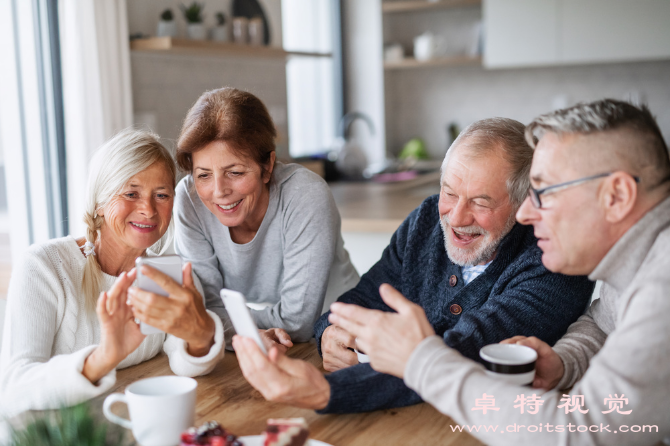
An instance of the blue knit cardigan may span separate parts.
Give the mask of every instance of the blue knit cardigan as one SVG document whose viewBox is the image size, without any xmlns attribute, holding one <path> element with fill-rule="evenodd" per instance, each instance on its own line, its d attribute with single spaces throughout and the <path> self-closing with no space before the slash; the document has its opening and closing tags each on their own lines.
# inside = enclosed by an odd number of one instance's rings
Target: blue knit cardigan
<svg viewBox="0 0 670 446">
<path fill-rule="evenodd" d="M 444 342 L 468 358 L 479 361 L 478 351 L 481 347 L 516 335 L 535 336 L 552 345 L 565 333 L 569 325 L 585 311 L 595 285 L 584 276 L 567 276 L 549 272 L 541 263 L 542 252 L 537 246 L 532 227 L 517 224 L 502 241 L 495 259 L 482 274 L 465 286 L 460 267 L 449 260 L 445 250 L 443 233 L 439 221 L 438 194 L 428 198 L 408 216 L 395 233 L 379 261 L 363 276 L 357 286 L 340 297 L 338 301 L 385 311 L 392 311 L 380 298 L 378 288 L 383 283 L 389 283 L 411 301 L 422 306 L 436 333 L 444 338 Z M 374 371 L 369 364 L 359 364 L 325 375 L 332 389 L 329 404 L 319 413 L 350 413 L 405 406 L 422 402 L 421 398 L 398 378 Z M 321 336 L 329 324 L 327 312 L 315 323 L 315 335 L 320 355 Z M 449 308 L 456 303 L 463 309 L 460 314 L 453 314 Z"/>
</svg>

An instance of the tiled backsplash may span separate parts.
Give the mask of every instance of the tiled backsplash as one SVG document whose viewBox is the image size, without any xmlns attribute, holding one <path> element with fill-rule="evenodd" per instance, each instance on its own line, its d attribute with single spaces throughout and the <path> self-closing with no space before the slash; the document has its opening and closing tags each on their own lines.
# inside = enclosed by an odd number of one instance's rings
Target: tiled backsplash
<svg viewBox="0 0 670 446">
<path fill-rule="evenodd" d="M 277 145 L 278 157 L 288 157 L 287 131 L 287 105 L 285 63 L 283 59 L 263 59 L 255 58 L 198 56 L 141 52 L 132 52 L 131 59 L 133 98 L 136 120 L 143 124 L 155 124 L 155 130 L 169 147 L 173 147 L 179 134 L 182 122 L 188 110 L 204 91 L 227 86 L 233 87 L 248 91 L 258 96 L 267 106 L 278 129 L 279 135 Z"/>
<path fill-rule="evenodd" d="M 442 158 L 447 148 L 447 125 L 454 121 L 462 128 L 475 120 L 496 116 L 513 118 L 526 123 L 539 114 L 578 102 L 608 97 L 646 102 L 656 117 L 667 142 L 670 139 L 670 61 L 499 70 L 488 70 L 474 66 L 426 68 L 385 72 L 385 85 L 387 144 L 390 154 L 397 154 L 405 142 L 416 136 L 423 137 L 433 158 Z"/>
</svg>

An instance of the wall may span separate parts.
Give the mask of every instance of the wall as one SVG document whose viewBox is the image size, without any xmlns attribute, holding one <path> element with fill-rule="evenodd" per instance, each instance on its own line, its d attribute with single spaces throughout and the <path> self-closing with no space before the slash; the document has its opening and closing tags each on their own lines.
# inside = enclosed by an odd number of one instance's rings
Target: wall
<svg viewBox="0 0 670 446">
<path fill-rule="evenodd" d="M 362 112 L 369 116 L 375 127 L 375 134 L 371 135 L 367 127 L 362 121 L 358 121 L 351 126 L 351 137 L 357 139 L 366 153 L 369 163 L 378 163 L 384 160 L 386 143 L 385 138 L 386 132 L 384 128 L 384 80 L 382 68 L 382 33 L 381 0 L 343 0 L 342 5 L 344 74 L 345 80 L 345 112 Z"/>
<path fill-rule="evenodd" d="M 539 114 L 580 101 L 587 101 L 607 97 L 647 102 L 658 121 L 666 141 L 670 140 L 670 89 L 667 84 L 670 77 L 670 61 L 611 64 L 500 70 L 488 70 L 474 66 L 427 68 L 397 71 L 387 71 L 385 77 L 387 146 L 390 153 L 397 154 L 407 140 L 415 136 L 423 137 L 433 158 L 442 158 L 447 148 L 446 126 L 454 120 L 462 128 L 475 120 L 496 116 L 513 118 L 526 123 Z"/>
<path fill-rule="evenodd" d="M 280 158 L 288 158 L 287 98 L 285 62 L 281 59 L 270 59 L 174 54 L 163 54 L 156 52 L 135 52 L 131 53 L 131 64 L 135 123 L 148 125 L 161 136 L 168 146 L 173 146 L 179 134 L 182 121 L 188 110 L 202 93 L 207 90 L 229 86 L 249 91 L 258 96 L 267 106 L 278 129 L 277 151 Z M 174 0 L 134 0 L 128 3 L 129 29 L 131 33 L 154 34 L 158 16 L 163 9 L 170 7 L 176 15 L 179 32 L 184 33 L 184 21 L 178 7 L 182 2 Z M 279 0 L 260 0 L 269 19 L 273 46 L 281 46 L 281 6 Z M 230 0 L 205 1 L 205 23 L 208 27 L 214 24 L 214 14 L 218 11 L 230 12 Z"/>
<path fill-rule="evenodd" d="M 0 347 L 2 346 L 2 342 L 4 326 L 5 309 L 6 305 L 6 299 L 2 298 L 0 298 Z"/>
<path fill-rule="evenodd" d="M 136 121 L 140 123 L 146 123 L 156 131 L 169 145 L 173 145 L 179 134 L 182 122 L 188 110 L 204 91 L 225 86 L 230 86 L 249 91 L 258 96 L 267 106 L 278 129 L 277 151 L 280 158 L 285 158 L 288 154 L 287 144 L 286 79 L 285 64 L 282 59 L 265 59 L 178 55 L 143 52 L 131 52 L 131 61 L 133 98 Z"/>
</svg>

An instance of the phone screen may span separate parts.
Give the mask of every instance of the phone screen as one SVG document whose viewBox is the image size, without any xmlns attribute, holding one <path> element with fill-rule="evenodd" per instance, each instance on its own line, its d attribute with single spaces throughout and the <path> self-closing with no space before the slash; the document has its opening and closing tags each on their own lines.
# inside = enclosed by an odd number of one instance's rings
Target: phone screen
<svg viewBox="0 0 670 446">
<path fill-rule="evenodd" d="M 169 256 L 149 257 L 140 257 L 136 259 L 137 277 L 137 286 L 142 289 L 151 292 L 164 296 L 170 295 L 151 279 L 141 273 L 141 266 L 146 265 L 154 268 L 162 272 L 167 275 L 180 285 L 183 283 L 182 266 L 182 261 L 180 257 L 176 255 Z M 163 333 L 163 331 L 141 322 L 140 326 L 141 332 L 146 335 L 152 334 Z"/>
<path fill-rule="evenodd" d="M 251 316 L 249 309 L 246 304 L 246 298 L 240 293 L 232 290 L 222 289 L 220 293 L 221 298 L 234 326 L 236 333 L 242 336 L 251 338 L 256 342 L 262 352 L 267 355 L 267 351 L 262 341 L 257 327 Z"/>
</svg>

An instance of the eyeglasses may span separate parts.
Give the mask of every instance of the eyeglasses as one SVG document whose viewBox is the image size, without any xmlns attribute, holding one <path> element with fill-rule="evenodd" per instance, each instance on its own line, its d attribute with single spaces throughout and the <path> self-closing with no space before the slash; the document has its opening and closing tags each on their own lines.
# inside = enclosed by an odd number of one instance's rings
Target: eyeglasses
<svg viewBox="0 0 670 446">
<path fill-rule="evenodd" d="M 545 195 L 552 194 L 571 187 L 596 179 L 606 177 L 614 173 L 615 172 L 610 172 L 590 176 L 554 185 L 539 189 L 529 188 L 529 195 L 531 199 L 531 202 L 535 208 L 540 209 L 542 208 L 541 195 Z M 639 176 L 633 176 L 633 178 L 637 183 L 641 182 Z"/>
</svg>

